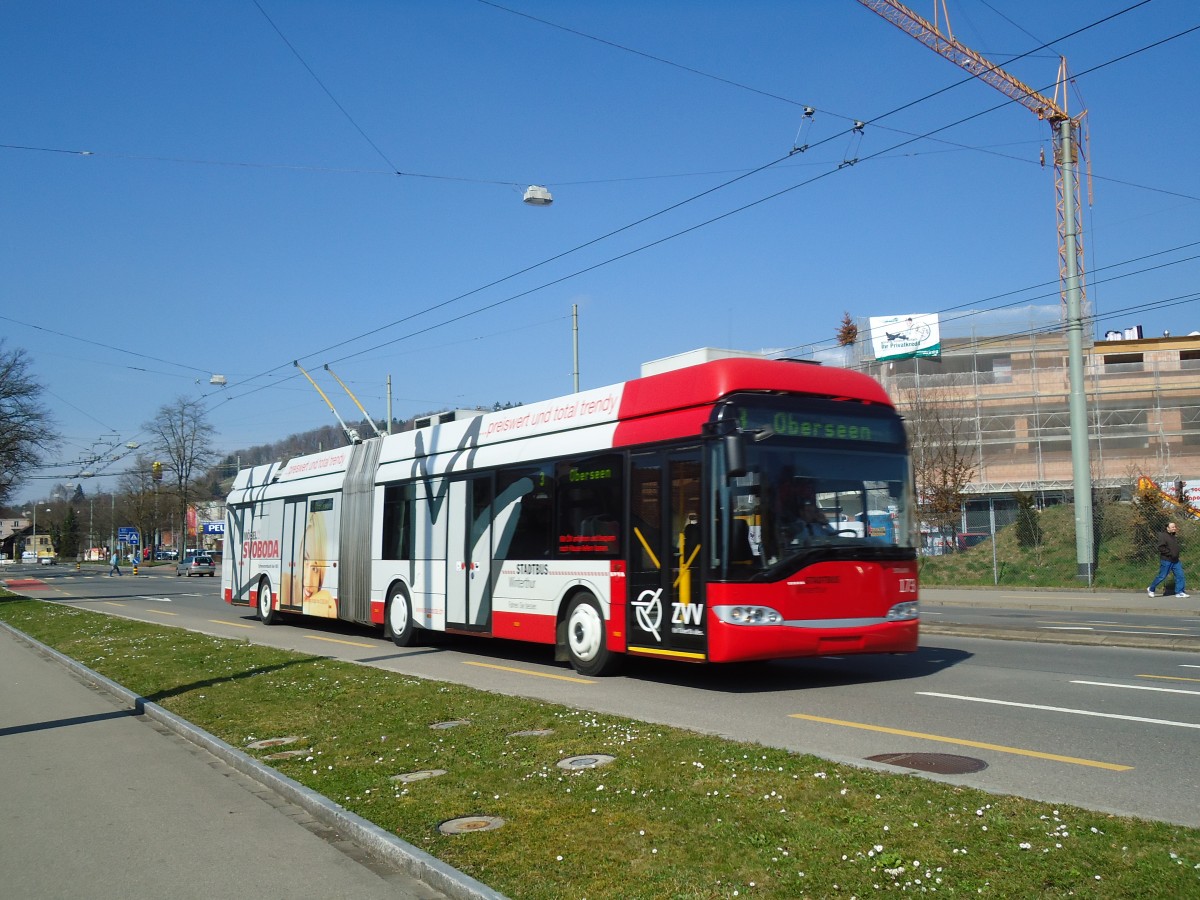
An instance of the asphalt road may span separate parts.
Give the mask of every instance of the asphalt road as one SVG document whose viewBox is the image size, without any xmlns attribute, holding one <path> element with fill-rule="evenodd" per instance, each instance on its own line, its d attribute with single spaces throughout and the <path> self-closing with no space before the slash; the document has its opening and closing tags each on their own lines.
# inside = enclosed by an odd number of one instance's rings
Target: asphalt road
<svg viewBox="0 0 1200 900">
<path fill-rule="evenodd" d="M 143 570 L 137 579 L 65 571 L 37 573 L 44 586 L 24 593 L 114 614 L 353 661 L 390 670 L 706 732 L 994 791 L 1200 827 L 1200 763 L 1193 749 L 1200 724 L 1200 620 L 1187 605 L 1144 597 L 1067 592 L 1004 596 L 1002 592 L 927 591 L 923 597 L 925 628 L 919 652 L 908 656 L 863 656 L 704 668 L 634 659 L 625 675 L 606 679 L 584 678 L 553 661 L 549 648 L 446 636 L 429 646 L 398 649 L 373 630 L 309 619 L 264 627 L 250 609 L 229 607 L 218 599 L 219 579 L 176 579 L 172 570 Z M 960 764 L 979 768 L 959 775 L 927 771 Z"/>
</svg>

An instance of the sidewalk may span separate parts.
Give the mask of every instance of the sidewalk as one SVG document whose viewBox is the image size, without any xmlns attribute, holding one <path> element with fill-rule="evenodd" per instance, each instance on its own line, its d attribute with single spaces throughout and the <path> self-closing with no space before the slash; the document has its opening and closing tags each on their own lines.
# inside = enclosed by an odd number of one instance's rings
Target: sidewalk
<svg viewBox="0 0 1200 900">
<path fill-rule="evenodd" d="M 503 896 L 334 804 L 112 682 L 0 623 L 0 791 L 6 816 L 0 830 L 0 868 L 5 896 L 112 900 L 146 896 L 200 899 L 331 897 L 370 900 L 494 900 Z"/>
</svg>

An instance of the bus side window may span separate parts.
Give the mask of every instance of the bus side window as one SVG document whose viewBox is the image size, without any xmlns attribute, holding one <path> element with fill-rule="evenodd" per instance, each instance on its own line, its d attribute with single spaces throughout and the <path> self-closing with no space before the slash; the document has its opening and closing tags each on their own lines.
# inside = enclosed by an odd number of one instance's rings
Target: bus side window
<svg viewBox="0 0 1200 900">
<path fill-rule="evenodd" d="M 558 551 L 561 556 L 571 558 L 615 558 L 620 551 L 621 545 L 620 534 L 622 517 L 622 457 L 616 453 L 557 464 Z"/>
<path fill-rule="evenodd" d="M 553 539 L 554 480 L 549 466 L 507 469 L 497 472 L 496 509 L 496 520 L 501 529 L 496 535 L 496 558 L 521 559 L 541 559 L 550 557 L 554 546 Z"/>
<path fill-rule="evenodd" d="M 413 485 L 390 484 L 386 486 L 384 494 L 382 547 L 382 558 L 396 560 L 411 560 L 413 555 L 413 541 L 412 520 L 414 489 Z"/>
</svg>

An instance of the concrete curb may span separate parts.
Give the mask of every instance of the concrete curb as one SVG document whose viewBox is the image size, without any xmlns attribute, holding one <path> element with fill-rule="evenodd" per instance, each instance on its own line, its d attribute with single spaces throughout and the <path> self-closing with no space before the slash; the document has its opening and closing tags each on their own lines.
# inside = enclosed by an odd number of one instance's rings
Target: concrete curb
<svg viewBox="0 0 1200 900">
<path fill-rule="evenodd" d="M 205 749 L 235 769 L 307 811 L 317 821 L 340 832 L 368 852 L 430 886 L 458 900 L 509 900 L 506 896 L 450 866 L 438 859 L 263 764 L 218 738 L 44 644 L 0 620 L 0 628 L 44 655 L 56 661 L 84 680 L 131 704 L 137 713 L 158 722 L 185 739 Z"/>
<path fill-rule="evenodd" d="M 1176 651 L 1200 652 L 1200 637 L 1172 637 L 1106 634 L 1035 630 L 1031 629 L 947 624 L 931 624 L 922 619 L 920 630 L 921 636 L 933 635 L 1076 645 L 1088 645 Z"/>
<path fill-rule="evenodd" d="M 1200 608 L 1193 610 L 1181 610 L 1177 608 L 1161 608 L 1139 607 L 1135 609 L 1116 609 L 1111 605 L 1104 605 L 1084 599 L 1076 602 L 1058 602 L 1053 605 L 1009 599 L 1005 601 L 1004 607 L 1009 609 L 1051 612 L 1056 610 L 1102 614 L 1124 614 L 1135 611 L 1139 614 L 1167 617 L 1200 617 Z M 920 601 L 922 607 L 946 607 L 967 608 L 976 607 L 991 608 L 983 604 L 960 600 L 930 599 L 922 597 Z M 1142 598 L 1149 600 L 1143 593 Z"/>
</svg>

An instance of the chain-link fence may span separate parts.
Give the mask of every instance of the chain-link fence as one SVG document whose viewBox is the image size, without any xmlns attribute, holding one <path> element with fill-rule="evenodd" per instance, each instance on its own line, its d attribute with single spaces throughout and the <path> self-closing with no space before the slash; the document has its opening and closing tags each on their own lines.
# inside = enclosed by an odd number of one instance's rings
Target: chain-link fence
<svg viewBox="0 0 1200 900">
<path fill-rule="evenodd" d="M 1020 495 L 974 500 L 963 503 L 959 528 L 922 531 L 921 576 L 924 585 L 991 585 L 1078 588 L 1089 586 L 1087 566 L 1081 566 L 1076 541 L 1075 505 L 1068 503 L 1043 505 L 1035 495 Z M 1193 561 L 1200 566 L 1200 512 L 1155 489 L 1142 488 L 1123 497 L 1118 493 L 1096 492 L 1093 498 L 1091 585 L 1099 589 L 1118 589 L 1144 592 L 1158 572 L 1160 536 L 1168 522 L 1175 522 L 1185 576 L 1191 570 Z M 1170 574 L 1158 590 L 1173 595 L 1179 588 Z M 1195 586 L 1200 586 L 1200 570 L 1196 570 Z"/>
</svg>

